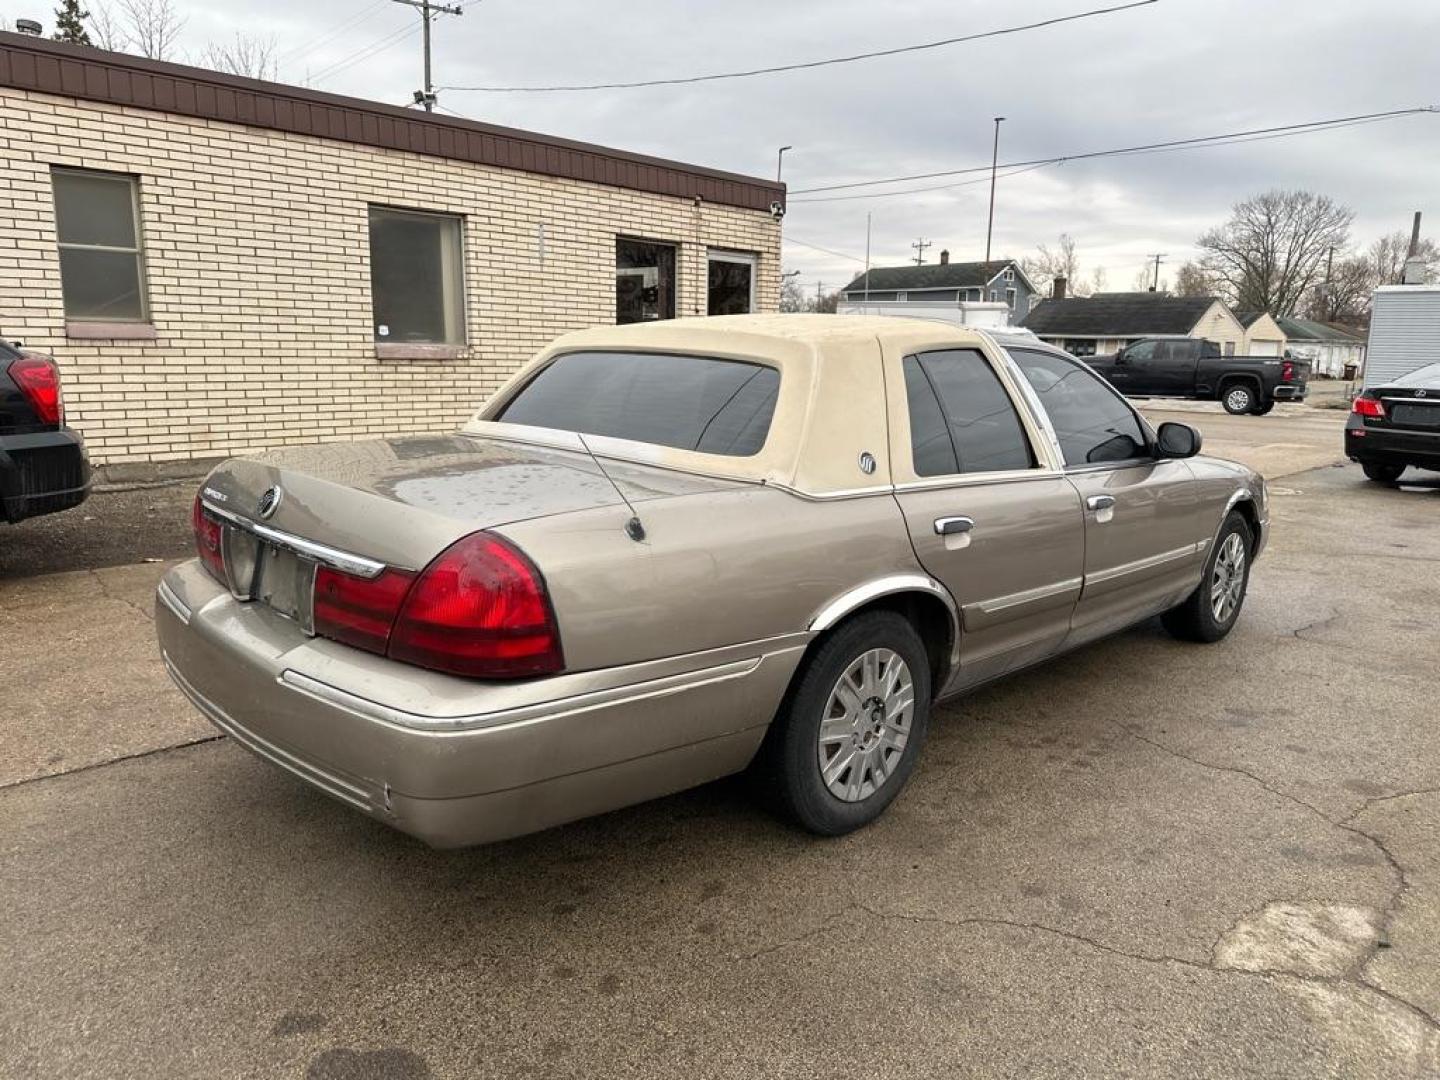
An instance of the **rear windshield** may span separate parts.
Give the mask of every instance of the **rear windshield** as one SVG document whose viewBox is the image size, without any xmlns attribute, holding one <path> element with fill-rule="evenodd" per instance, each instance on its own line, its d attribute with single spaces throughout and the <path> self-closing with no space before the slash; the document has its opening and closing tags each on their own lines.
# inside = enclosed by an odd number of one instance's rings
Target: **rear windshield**
<svg viewBox="0 0 1440 1080">
<path fill-rule="evenodd" d="M 758 452 L 766 441 L 780 382 L 778 370 L 760 364 L 687 355 L 619 352 L 574 352 L 556 358 L 516 394 L 497 419 L 508 422 L 631 440 L 718 455 L 751 456 Z"/>
</svg>

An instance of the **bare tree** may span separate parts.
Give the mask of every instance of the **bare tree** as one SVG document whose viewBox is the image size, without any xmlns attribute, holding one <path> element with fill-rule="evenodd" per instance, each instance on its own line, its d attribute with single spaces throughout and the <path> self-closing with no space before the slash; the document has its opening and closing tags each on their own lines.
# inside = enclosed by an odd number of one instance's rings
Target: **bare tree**
<svg viewBox="0 0 1440 1080">
<path fill-rule="evenodd" d="M 782 282 L 778 310 L 783 313 L 799 313 L 807 310 L 808 298 L 804 289 L 800 284 L 797 277 L 782 275 Z"/>
<path fill-rule="evenodd" d="M 1067 279 L 1067 289 L 1070 294 L 1078 296 L 1088 295 L 1091 289 L 1080 280 L 1080 269 L 1075 240 L 1068 234 L 1060 233 L 1054 250 L 1044 243 L 1039 245 L 1036 254 L 1020 259 L 1020 265 L 1041 295 L 1050 293 L 1055 278 L 1063 276 Z"/>
<path fill-rule="evenodd" d="M 1096 267 L 1092 272 L 1089 288 L 1091 294 L 1104 292 L 1108 284 L 1108 277 L 1104 267 Z"/>
<path fill-rule="evenodd" d="M 130 37 L 121 20 L 112 8 L 102 3 L 93 3 L 86 13 L 93 44 L 101 49 L 120 52 L 126 51 L 130 46 Z"/>
<path fill-rule="evenodd" d="M 203 66 L 237 75 L 260 79 L 274 80 L 278 75 L 277 44 L 275 39 L 252 37 L 236 32 L 233 43 L 228 45 L 209 44 L 201 55 L 200 62 Z"/>
<path fill-rule="evenodd" d="M 1187 261 L 1177 271 L 1174 284 L 1174 291 L 1176 295 L 1184 297 L 1197 297 L 1210 296 L 1216 293 L 1215 283 L 1205 269 L 1195 262 Z"/>
<path fill-rule="evenodd" d="M 838 289 L 819 296 L 810 308 L 814 313 L 829 314 L 835 314 L 842 295 Z"/>
<path fill-rule="evenodd" d="M 1369 248 L 1366 256 L 1370 266 L 1374 286 L 1396 284 L 1400 282 L 1409 247 L 1410 236 L 1402 230 L 1377 238 Z M 1433 280 L 1440 269 L 1440 248 L 1430 239 L 1422 238 L 1417 252 L 1426 262 L 1427 278 Z"/>
<path fill-rule="evenodd" d="M 1305 191 L 1275 189 L 1237 203 L 1227 224 L 1203 234 L 1196 243 L 1203 250 L 1201 265 L 1214 280 L 1220 292 L 1237 310 L 1267 311 L 1277 316 L 1291 316 L 1323 277 L 1325 261 L 1331 248 L 1345 248 L 1354 211 L 1324 196 Z"/>
<path fill-rule="evenodd" d="M 180 34 L 188 20 L 179 14 L 171 0 L 120 0 L 120 7 L 127 24 L 128 45 L 141 55 L 149 59 L 162 60 L 169 59 L 174 55 Z"/>
<path fill-rule="evenodd" d="M 1322 280 L 1312 292 L 1305 306 L 1306 317 L 1323 322 L 1361 323 L 1367 320 L 1371 294 L 1376 283 L 1371 260 L 1364 255 L 1354 255 L 1334 262 L 1327 280 Z"/>
<path fill-rule="evenodd" d="M 1132 282 L 1133 291 L 1140 292 L 1152 291 L 1152 285 L 1156 291 L 1162 293 L 1168 291 L 1169 281 L 1165 277 L 1156 278 L 1155 266 L 1153 261 L 1147 261 L 1137 273 Z"/>
</svg>

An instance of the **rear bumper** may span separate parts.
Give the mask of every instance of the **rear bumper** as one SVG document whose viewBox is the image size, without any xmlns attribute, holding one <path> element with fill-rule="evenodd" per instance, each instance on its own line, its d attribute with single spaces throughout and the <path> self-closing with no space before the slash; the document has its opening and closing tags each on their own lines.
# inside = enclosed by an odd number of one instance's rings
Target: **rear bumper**
<svg viewBox="0 0 1440 1080">
<path fill-rule="evenodd" d="M 1291 402 L 1303 400 L 1307 393 L 1307 386 L 1302 384 L 1281 384 L 1276 386 L 1273 396 L 1276 401 Z"/>
<path fill-rule="evenodd" d="M 168 572 L 156 597 L 156 622 L 161 652 L 174 681 L 205 716 L 246 748 L 357 809 L 440 848 L 502 840 L 690 787 L 743 769 L 755 754 L 806 644 L 794 637 L 622 668 L 513 683 L 481 683 L 430 673 L 305 635 L 292 623 L 255 604 L 238 603 L 193 561 Z"/>
<path fill-rule="evenodd" d="M 1345 430 L 1345 451 L 1348 458 L 1361 463 L 1401 464 L 1440 470 L 1440 432 L 1410 431 L 1364 425 L 1363 421 L 1352 416 Z"/>
<path fill-rule="evenodd" d="M 30 517 L 69 509 L 80 504 L 87 496 L 91 481 L 90 467 L 82 437 L 72 429 L 61 428 L 54 431 L 15 435 L 0 435 L 0 520 L 14 523 Z"/>
</svg>

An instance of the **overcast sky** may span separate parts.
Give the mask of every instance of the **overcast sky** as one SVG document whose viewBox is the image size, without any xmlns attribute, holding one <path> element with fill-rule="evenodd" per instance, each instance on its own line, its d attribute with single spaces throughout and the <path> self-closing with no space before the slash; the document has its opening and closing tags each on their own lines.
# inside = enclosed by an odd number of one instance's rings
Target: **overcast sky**
<svg viewBox="0 0 1440 1080">
<path fill-rule="evenodd" d="M 1019 160 L 1440 103 L 1435 48 L 1440 39 L 1440 1 L 1359 4 L 1352 0 L 1161 0 L 1148 6 L 1006 37 L 810 71 L 687 86 L 585 93 L 495 94 L 444 90 L 440 102 L 464 116 L 737 171 L 773 177 L 777 147 L 791 143 L 784 176 L 792 188 L 988 164 L 993 116 L 1004 115 L 1000 160 Z M 788 63 L 930 41 L 1117 4 L 1124 0 L 1042 0 L 1008 5 L 962 0 L 481 0 L 436 23 L 436 85 L 584 83 L 672 77 Z M 1356 245 L 1409 225 L 1411 212 L 1421 208 L 1440 235 L 1440 115 L 1424 115 L 1321 133 L 1207 150 L 1113 158 L 1049 167 L 999 182 L 994 252 L 1019 257 L 1066 231 L 1076 239 L 1085 274 L 1104 266 L 1111 289 L 1128 289 L 1150 253 L 1165 252 L 1172 268 L 1192 254 L 1196 234 L 1224 218 L 1233 202 L 1268 187 L 1304 187 L 1331 195 L 1356 209 Z M 326 69 L 420 22 L 416 11 L 391 0 L 175 0 L 189 15 L 183 45 L 192 52 L 235 31 L 273 35 L 280 44 L 280 79 L 400 105 L 421 82 L 418 32 L 338 71 Z M 790 203 L 784 261 L 809 286 L 842 284 L 861 268 L 867 213 L 873 213 L 873 264 L 898 265 L 922 235 L 957 260 L 983 258 L 988 187 L 977 183 L 944 191 L 876 199 Z M 840 257 L 798 245 L 800 241 L 836 250 Z"/>
</svg>

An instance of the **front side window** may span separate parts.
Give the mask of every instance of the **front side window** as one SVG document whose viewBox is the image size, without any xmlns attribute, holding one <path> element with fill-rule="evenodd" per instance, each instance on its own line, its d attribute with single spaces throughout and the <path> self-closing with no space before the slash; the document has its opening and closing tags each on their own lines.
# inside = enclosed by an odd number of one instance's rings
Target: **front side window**
<svg viewBox="0 0 1440 1080">
<path fill-rule="evenodd" d="M 371 278 L 375 341 L 385 343 L 460 345 L 464 343 L 464 322 L 461 218 L 451 215 L 371 207 L 369 211 Z"/>
<path fill-rule="evenodd" d="M 1052 354 L 1022 349 L 1010 349 L 1010 353 L 1037 394 L 1055 430 L 1067 466 L 1124 461 L 1145 456 L 1147 448 L 1147 438 L 1133 411 L 1105 382 L 1077 363 Z"/>
<path fill-rule="evenodd" d="M 755 273 L 756 263 L 755 256 L 746 254 L 710 252 L 708 263 L 708 315 L 749 314 L 754 306 Z"/>
<path fill-rule="evenodd" d="M 1133 361 L 1148 361 L 1156 358 L 1159 343 L 1155 341 L 1145 341 L 1126 349 L 1126 358 Z"/>
<path fill-rule="evenodd" d="M 55 168 L 52 175 L 64 310 L 66 318 L 79 321 L 144 321 L 147 317 L 144 289 L 144 271 L 137 215 L 137 179 L 132 176 Z"/>
<path fill-rule="evenodd" d="M 616 241 L 616 321 L 618 325 L 673 319 L 675 315 L 675 294 L 676 248 L 672 245 L 619 237 Z"/>
<path fill-rule="evenodd" d="M 917 476 L 1003 471 L 1035 467 L 1035 459 L 1013 403 L 991 366 L 977 350 L 942 350 L 904 358 L 903 364 L 910 414 L 913 460 Z"/>
<path fill-rule="evenodd" d="M 739 361 L 686 355 L 618 352 L 576 352 L 561 355 L 544 368 L 508 402 L 496 420 L 610 437 L 720 455 L 751 456 L 764 447 L 780 384 L 779 371 L 769 366 Z"/>
</svg>

